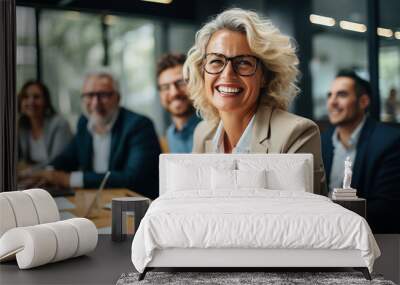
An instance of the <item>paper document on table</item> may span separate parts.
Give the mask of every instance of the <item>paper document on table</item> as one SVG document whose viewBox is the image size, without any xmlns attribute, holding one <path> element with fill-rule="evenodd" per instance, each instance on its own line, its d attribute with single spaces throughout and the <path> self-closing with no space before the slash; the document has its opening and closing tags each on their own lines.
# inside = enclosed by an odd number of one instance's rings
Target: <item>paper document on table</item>
<svg viewBox="0 0 400 285">
<path fill-rule="evenodd" d="M 103 207 L 103 209 L 111 210 L 112 208 L 112 202 L 108 202 L 110 203 L 106 203 Z"/>
<path fill-rule="evenodd" d="M 74 209 L 77 207 L 66 198 L 64 197 L 55 197 L 54 199 L 56 203 L 59 210 L 60 211 Z"/>
</svg>

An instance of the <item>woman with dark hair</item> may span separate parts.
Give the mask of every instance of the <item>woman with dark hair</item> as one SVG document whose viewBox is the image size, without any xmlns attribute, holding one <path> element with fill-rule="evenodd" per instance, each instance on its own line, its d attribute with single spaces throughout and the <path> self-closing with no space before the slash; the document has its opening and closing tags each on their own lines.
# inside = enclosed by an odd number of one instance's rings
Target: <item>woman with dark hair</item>
<svg viewBox="0 0 400 285">
<path fill-rule="evenodd" d="M 18 147 L 19 161 L 21 164 L 30 166 L 34 169 L 39 169 L 45 166 L 57 155 L 61 152 L 72 137 L 72 134 L 68 122 L 56 113 L 52 105 L 48 88 L 42 82 L 31 80 L 24 84 L 18 96 L 18 110 L 19 114 L 18 127 Z"/>
</svg>

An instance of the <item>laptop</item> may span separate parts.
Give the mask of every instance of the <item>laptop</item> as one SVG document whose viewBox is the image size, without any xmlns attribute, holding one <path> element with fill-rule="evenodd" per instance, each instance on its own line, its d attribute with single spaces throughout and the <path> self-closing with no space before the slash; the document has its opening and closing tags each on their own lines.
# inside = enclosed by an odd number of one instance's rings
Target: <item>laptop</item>
<svg viewBox="0 0 400 285">
<path fill-rule="evenodd" d="M 84 216 L 84 217 L 88 218 L 94 209 L 99 207 L 99 205 L 98 201 L 100 200 L 101 194 L 103 190 L 110 175 L 110 171 L 108 171 L 105 175 L 101 183 L 99 188 L 96 192 L 96 194 L 90 204 Z"/>
</svg>

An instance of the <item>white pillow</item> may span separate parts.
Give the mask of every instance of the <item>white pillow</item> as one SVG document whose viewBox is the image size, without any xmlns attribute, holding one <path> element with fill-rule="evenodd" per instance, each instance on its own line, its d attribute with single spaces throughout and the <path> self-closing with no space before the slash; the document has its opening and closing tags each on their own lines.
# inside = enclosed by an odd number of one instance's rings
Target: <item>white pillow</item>
<svg viewBox="0 0 400 285">
<path fill-rule="evenodd" d="M 205 189 L 209 188 L 209 179 L 207 179 L 209 169 L 205 167 L 186 166 L 179 164 L 174 163 L 170 163 L 168 171 L 169 172 L 168 181 L 168 189 L 175 191 L 181 191 L 195 189 Z"/>
<path fill-rule="evenodd" d="M 306 192 L 307 179 L 305 165 L 304 163 L 294 164 L 290 171 L 274 169 L 267 171 L 267 179 L 268 183 L 267 184 L 269 189 L 278 190 L 301 191 Z"/>
<path fill-rule="evenodd" d="M 189 160 L 184 161 L 172 161 L 168 162 L 167 167 L 167 191 L 174 191 L 197 190 L 211 190 L 211 172 L 212 168 L 218 169 L 233 170 L 235 167 L 235 160 L 226 160 L 216 161 L 212 163 L 205 161 L 201 163 L 194 163 Z"/>
<path fill-rule="evenodd" d="M 297 162 L 289 161 L 283 159 L 279 160 L 263 160 L 259 159 L 249 160 L 251 159 L 241 160 L 239 159 L 237 162 L 239 170 L 256 171 L 254 170 L 266 169 L 266 189 L 277 190 L 305 191 L 310 183 L 308 180 L 307 171 L 307 165 L 305 161 L 301 161 Z"/>
<path fill-rule="evenodd" d="M 267 173 L 265 169 L 261 169 L 263 170 L 236 170 L 236 174 L 237 188 L 267 188 Z"/>
<path fill-rule="evenodd" d="M 229 170 L 217 169 L 213 168 L 211 172 L 211 188 L 214 190 L 222 189 L 227 190 L 237 190 L 241 188 L 266 188 L 266 170 Z"/>
<path fill-rule="evenodd" d="M 211 189 L 216 190 L 220 189 L 231 190 L 235 190 L 236 188 L 236 170 L 231 170 L 211 168 Z"/>
</svg>

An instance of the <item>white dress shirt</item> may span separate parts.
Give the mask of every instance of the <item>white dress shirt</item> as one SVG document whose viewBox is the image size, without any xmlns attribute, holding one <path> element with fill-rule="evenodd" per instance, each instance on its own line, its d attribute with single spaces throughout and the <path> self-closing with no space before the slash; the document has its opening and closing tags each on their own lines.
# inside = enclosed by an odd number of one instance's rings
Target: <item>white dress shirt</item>
<svg viewBox="0 0 400 285">
<path fill-rule="evenodd" d="M 342 188 L 343 181 L 344 175 L 344 162 L 348 156 L 351 158 L 352 164 L 352 169 L 353 171 L 357 150 L 357 144 L 360 136 L 361 130 L 366 120 L 366 115 L 364 117 L 357 127 L 352 133 L 349 140 L 348 147 L 344 146 L 340 140 L 339 140 L 336 128 L 332 136 L 333 152 L 333 158 L 331 171 L 330 176 L 330 183 L 329 187 L 331 191 L 335 188 Z"/>
<path fill-rule="evenodd" d="M 93 171 L 97 173 L 104 173 L 109 170 L 109 165 L 111 146 L 111 131 L 114 124 L 118 116 L 118 110 L 114 115 L 110 122 L 106 127 L 106 132 L 99 134 L 95 132 L 95 126 L 93 120 L 89 119 L 87 126 L 88 131 L 91 133 L 93 140 L 93 155 L 92 159 L 93 167 Z M 84 186 L 83 179 L 83 171 L 72 171 L 70 177 L 70 187 L 77 188 Z"/>
<path fill-rule="evenodd" d="M 250 121 L 245 130 L 242 134 L 239 140 L 237 145 L 232 149 L 232 153 L 237 153 L 235 154 L 244 153 L 250 153 L 250 148 L 252 136 L 252 130 L 253 128 L 255 115 L 254 114 L 252 118 Z M 216 132 L 212 140 L 213 150 L 214 153 L 224 153 L 224 137 L 225 131 L 224 129 L 222 119 L 219 124 Z"/>
</svg>

